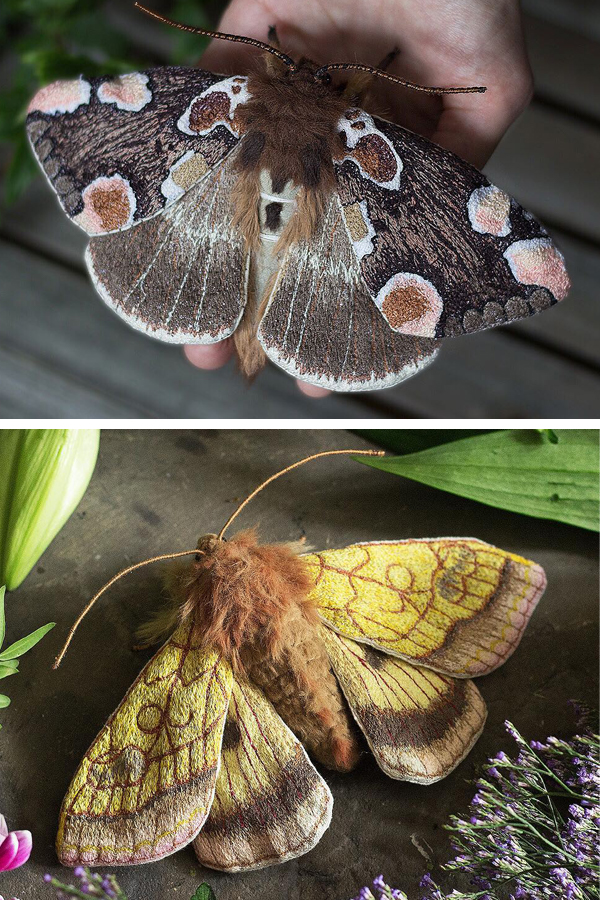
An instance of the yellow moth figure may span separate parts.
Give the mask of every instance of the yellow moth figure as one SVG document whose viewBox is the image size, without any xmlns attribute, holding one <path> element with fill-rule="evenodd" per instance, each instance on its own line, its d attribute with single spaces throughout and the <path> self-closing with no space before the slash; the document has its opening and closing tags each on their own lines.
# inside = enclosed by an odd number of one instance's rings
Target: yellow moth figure
<svg viewBox="0 0 600 900">
<path fill-rule="evenodd" d="M 147 638 L 170 634 L 158 653 L 150 660 L 85 755 L 66 794 L 60 816 L 56 850 L 64 865 L 133 865 L 159 860 L 192 842 L 199 861 L 210 868 L 233 872 L 269 866 L 304 854 L 318 842 L 330 823 L 333 801 L 328 786 L 308 757 L 338 771 L 350 771 L 359 759 L 361 730 L 380 767 L 389 777 L 428 785 L 448 775 L 469 752 L 483 729 L 487 708 L 472 678 L 489 673 L 505 662 L 515 649 L 547 582 L 540 565 L 472 538 L 448 538 L 361 543 L 342 549 L 299 555 L 299 545 L 260 545 L 251 530 L 224 541 L 223 534 L 246 500 L 218 535 L 201 537 L 197 549 L 161 557 L 195 554 L 194 560 L 173 571 L 169 583 L 174 604 L 145 629 Z M 73 632 L 100 592 L 79 617 L 56 664 L 60 663 Z"/>
</svg>

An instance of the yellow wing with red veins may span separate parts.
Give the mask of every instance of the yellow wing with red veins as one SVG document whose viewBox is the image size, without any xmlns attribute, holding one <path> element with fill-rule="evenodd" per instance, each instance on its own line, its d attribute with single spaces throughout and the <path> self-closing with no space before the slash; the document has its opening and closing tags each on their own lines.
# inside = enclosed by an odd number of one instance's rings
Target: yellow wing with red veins
<svg viewBox="0 0 600 900">
<path fill-rule="evenodd" d="M 392 778 L 424 784 L 432 783 L 448 775 L 466 756 L 480 735 L 486 719 L 486 707 L 478 690 L 472 680 L 450 678 L 428 669 L 417 667 L 344 637 L 322 625 L 320 631 L 336 676 L 357 722 L 364 734 L 379 766 Z"/>
<path fill-rule="evenodd" d="M 217 654 L 194 645 L 188 624 L 179 628 L 145 667 L 84 757 L 68 790 L 61 809 L 57 845 L 59 860 L 66 865 L 131 865 L 162 859 L 193 840 L 205 821 L 213 800 L 224 725 L 231 691 L 232 676 L 230 666 Z"/>
<path fill-rule="evenodd" d="M 311 595 L 324 622 L 339 633 L 394 655 L 447 674 L 466 677 L 486 674 L 501 665 L 515 649 L 546 584 L 545 572 L 539 565 L 475 539 L 442 538 L 357 544 L 340 549 L 303 556 L 315 583 Z"/>
<path fill-rule="evenodd" d="M 231 872 L 260 868 L 301 856 L 317 844 L 330 822 L 333 802 L 327 785 L 312 765 L 301 744 L 280 718 L 262 692 L 249 682 L 235 680 L 224 733 L 221 763 L 213 805 L 206 823 L 194 842 L 194 848 L 201 863 L 208 867 Z"/>
</svg>

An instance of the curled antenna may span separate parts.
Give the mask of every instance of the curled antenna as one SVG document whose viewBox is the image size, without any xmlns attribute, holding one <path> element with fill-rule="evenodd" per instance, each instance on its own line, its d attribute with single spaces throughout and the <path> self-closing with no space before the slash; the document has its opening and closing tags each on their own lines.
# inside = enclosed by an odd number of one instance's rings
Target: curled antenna
<svg viewBox="0 0 600 900">
<path fill-rule="evenodd" d="M 269 52 L 277 57 L 292 69 L 296 69 L 296 64 L 293 59 L 271 45 L 253 38 L 189 26 L 176 22 L 153 11 L 145 7 L 139 3 L 135 1 L 134 6 L 150 16 L 161 22 L 184 31 L 214 38 L 219 39 L 247 44 Z"/>
<path fill-rule="evenodd" d="M 433 87 L 420 85 L 404 79 L 400 77 L 386 72 L 380 69 L 363 64 L 345 63 L 332 63 L 320 67 L 315 73 L 315 77 L 320 77 L 333 70 L 343 70 L 352 69 L 362 71 L 386 79 L 414 90 L 432 94 L 482 93 L 486 91 L 486 87 L 481 86 L 467 87 Z"/>
</svg>

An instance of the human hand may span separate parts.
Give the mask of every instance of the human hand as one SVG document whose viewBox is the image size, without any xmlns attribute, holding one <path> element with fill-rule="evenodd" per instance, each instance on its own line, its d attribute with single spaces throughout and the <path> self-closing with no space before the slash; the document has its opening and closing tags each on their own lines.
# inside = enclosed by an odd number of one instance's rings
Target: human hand
<svg viewBox="0 0 600 900">
<path fill-rule="evenodd" d="M 426 137 L 482 168 L 509 126 L 530 101 L 534 85 L 525 47 L 518 0 L 302 0 L 232 0 L 220 22 L 219 30 L 266 40 L 269 26 L 275 24 L 282 49 L 296 59 L 304 55 L 319 63 L 353 61 L 375 65 L 395 47 L 401 51 L 387 71 L 424 85 L 455 86 L 485 85 L 485 94 L 450 94 L 437 96 L 420 93 L 379 79 L 374 86 L 378 103 L 386 117 Z M 258 50 L 238 44 L 215 40 L 211 44 L 200 62 L 205 69 L 229 74 L 246 72 Z M 185 355 L 191 363 L 202 369 L 215 369 L 225 364 L 234 353 L 232 339 L 215 344 L 185 346 Z M 310 396 L 324 396 L 329 391 L 298 381 L 299 389 Z"/>
</svg>

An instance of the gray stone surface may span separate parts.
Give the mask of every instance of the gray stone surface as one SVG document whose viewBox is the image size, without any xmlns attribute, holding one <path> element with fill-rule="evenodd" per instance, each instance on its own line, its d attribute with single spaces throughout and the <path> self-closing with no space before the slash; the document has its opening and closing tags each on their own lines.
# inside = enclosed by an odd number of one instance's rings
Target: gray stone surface
<svg viewBox="0 0 600 900">
<path fill-rule="evenodd" d="M 467 760 L 447 779 L 428 788 L 389 780 L 366 752 L 358 769 L 348 776 L 326 775 L 335 799 L 332 825 L 315 850 L 299 860 L 252 874 L 227 876 L 201 869 L 189 848 L 159 863 L 118 872 L 130 900 L 188 900 L 199 881 L 209 880 L 221 900 L 286 897 L 313 900 L 349 900 L 369 878 L 381 872 L 415 898 L 419 879 L 428 866 L 419 845 L 436 866 L 448 856 L 448 842 L 442 826 L 450 814 L 464 812 L 472 789 L 468 783 L 485 757 L 512 746 L 501 725 L 508 716 L 529 738 L 568 733 L 572 722 L 565 702 L 572 696 L 595 704 L 597 693 L 597 537 L 575 528 L 495 510 L 341 459 L 317 461 L 275 483 L 242 514 L 241 526 L 259 522 L 263 539 L 282 540 L 305 536 L 317 548 L 340 546 L 357 540 L 452 535 L 476 536 L 539 561 L 547 570 L 549 586 L 517 652 L 502 669 L 478 682 L 490 710 L 484 734 Z M 97 470 L 83 502 L 23 585 L 7 599 L 8 641 L 52 619 L 58 626 L 22 664 L 20 675 L 3 683 L 13 702 L 0 716 L 0 808 L 12 828 L 30 828 L 35 836 L 32 860 L 23 868 L 0 876 L 0 892 L 6 897 L 35 900 L 53 896 L 40 880 L 45 871 L 69 876 L 56 862 L 53 845 L 60 802 L 79 760 L 150 654 L 132 651 L 135 630 L 161 598 L 160 567 L 150 566 L 125 578 L 101 599 L 81 628 L 59 672 L 50 671 L 52 660 L 77 613 L 101 584 L 123 566 L 153 554 L 194 546 L 198 534 L 218 529 L 239 500 L 277 468 L 316 450 L 364 445 L 360 439 L 340 431 L 105 431 Z"/>
</svg>

